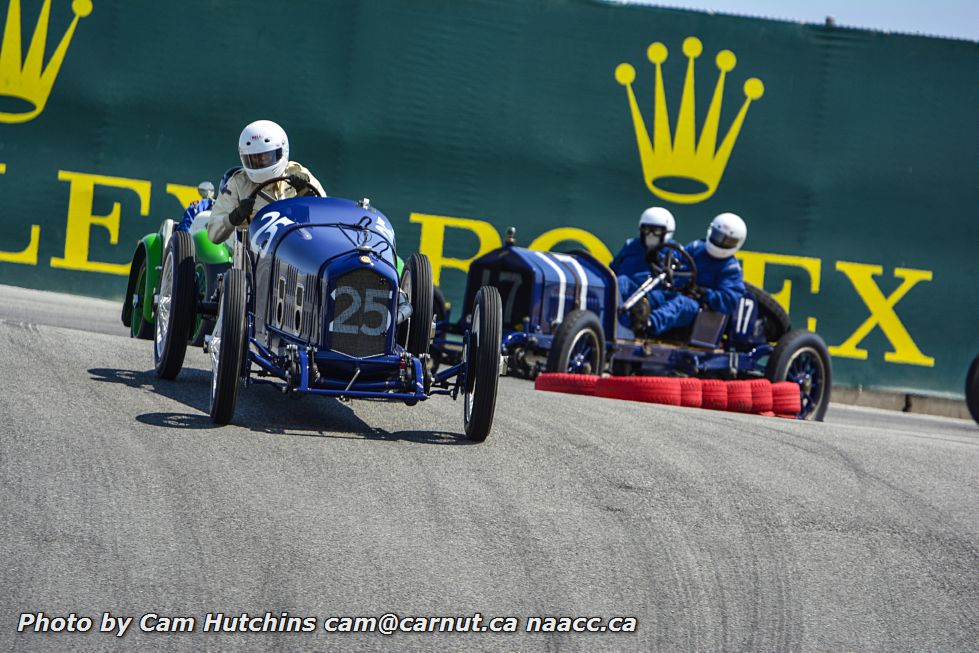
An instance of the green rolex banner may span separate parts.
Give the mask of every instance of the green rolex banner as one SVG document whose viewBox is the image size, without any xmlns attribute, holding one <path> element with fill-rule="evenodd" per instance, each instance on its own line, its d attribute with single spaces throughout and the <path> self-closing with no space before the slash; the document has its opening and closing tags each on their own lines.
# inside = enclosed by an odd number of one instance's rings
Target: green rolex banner
<svg viewBox="0 0 979 653">
<path fill-rule="evenodd" d="M 0 212 L 0 283 L 122 299 L 134 242 L 166 218 L 179 218 L 200 180 L 216 180 L 237 162 L 236 137 L 246 122 L 267 117 L 286 127 L 293 157 L 311 169 L 332 195 L 369 198 L 395 224 L 400 252 L 423 251 L 450 300 L 459 299 L 470 260 L 500 244 L 505 228 L 514 225 L 520 243 L 540 249 L 585 247 L 607 261 L 635 231 L 639 215 L 647 206 L 664 205 L 678 218 L 677 240 L 701 238 L 712 215 L 729 210 L 743 216 L 750 230 L 741 259 L 746 279 L 767 289 L 789 310 L 794 324 L 817 330 L 831 347 L 838 384 L 946 395 L 960 394 L 967 364 L 979 350 L 979 302 L 975 291 L 979 157 L 979 44 L 972 42 L 897 35 L 587 0 L 337 1 L 312 3 L 214 0 L 147 4 L 107 0 L 0 0 L 0 180 L 7 198 Z"/>
</svg>

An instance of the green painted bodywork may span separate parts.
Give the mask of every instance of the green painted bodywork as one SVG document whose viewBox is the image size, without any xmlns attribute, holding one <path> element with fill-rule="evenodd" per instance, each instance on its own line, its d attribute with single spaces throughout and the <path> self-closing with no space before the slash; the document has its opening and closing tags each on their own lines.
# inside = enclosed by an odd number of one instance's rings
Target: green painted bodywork
<svg viewBox="0 0 979 653">
<path fill-rule="evenodd" d="M 162 241 L 159 233 L 152 233 L 141 238 L 139 246 L 144 249 L 146 264 L 146 286 L 141 291 L 148 300 L 143 302 L 143 316 L 146 321 L 151 324 L 155 321 L 153 298 L 158 289 L 162 262 Z"/>
<path fill-rule="evenodd" d="M 232 253 L 230 247 L 223 243 L 219 244 L 213 243 L 208 237 L 206 230 L 201 230 L 194 233 L 193 236 L 195 247 L 195 260 L 200 263 L 211 264 L 232 263 Z"/>
</svg>

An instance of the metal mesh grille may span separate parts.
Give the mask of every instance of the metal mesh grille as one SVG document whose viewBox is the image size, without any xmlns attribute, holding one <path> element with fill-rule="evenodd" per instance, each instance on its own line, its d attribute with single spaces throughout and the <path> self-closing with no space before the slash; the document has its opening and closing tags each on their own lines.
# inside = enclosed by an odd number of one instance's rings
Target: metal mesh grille
<svg viewBox="0 0 979 653">
<path fill-rule="evenodd" d="M 332 309 L 327 327 L 330 334 L 331 348 L 353 357 L 361 358 L 385 353 L 388 332 L 391 324 L 391 288 L 386 279 L 367 269 L 358 269 L 339 278 L 334 282 L 331 292 Z"/>
</svg>

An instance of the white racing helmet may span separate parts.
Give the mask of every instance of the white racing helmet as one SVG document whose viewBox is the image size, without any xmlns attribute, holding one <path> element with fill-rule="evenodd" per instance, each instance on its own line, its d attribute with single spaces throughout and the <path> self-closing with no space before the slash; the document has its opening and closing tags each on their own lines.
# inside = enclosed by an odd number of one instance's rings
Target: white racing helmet
<svg viewBox="0 0 979 653">
<path fill-rule="evenodd" d="M 661 244 L 671 240 L 675 231 L 675 220 L 670 211 L 661 207 L 650 207 L 643 212 L 639 220 L 640 237 L 649 250 Z"/>
<path fill-rule="evenodd" d="M 239 154 L 244 169 L 251 182 L 261 183 L 283 175 L 289 160 L 289 142 L 285 131 L 277 123 L 266 120 L 258 120 L 247 125 L 239 137 Z"/>
<path fill-rule="evenodd" d="M 709 255 L 715 258 L 726 258 L 734 255 L 743 245 L 747 236 L 747 228 L 745 223 L 738 215 L 731 213 L 723 213 L 716 216 L 710 223 L 705 241 L 706 249 Z"/>
</svg>

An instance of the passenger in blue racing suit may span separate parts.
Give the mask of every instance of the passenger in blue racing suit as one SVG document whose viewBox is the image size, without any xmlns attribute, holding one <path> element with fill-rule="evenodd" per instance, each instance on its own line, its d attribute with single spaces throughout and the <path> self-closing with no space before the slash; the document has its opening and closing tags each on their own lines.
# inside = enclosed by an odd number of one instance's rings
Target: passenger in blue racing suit
<svg viewBox="0 0 979 653">
<path fill-rule="evenodd" d="M 745 291 L 741 269 L 735 255 L 745 241 L 747 233 L 746 225 L 740 217 L 731 213 L 724 213 L 715 217 L 708 229 L 706 239 L 694 241 L 685 248 L 696 264 L 698 286 L 689 290 L 684 294 L 673 291 L 654 290 L 646 295 L 651 309 L 648 319 L 648 325 L 652 334 L 660 334 L 675 328 L 686 326 L 692 323 L 703 306 L 716 312 L 731 314 Z M 622 290 L 623 298 L 628 297 L 649 274 L 648 267 L 640 279 L 626 278 L 626 288 Z M 624 275 L 619 275 L 621 289 Z"/>
<path fill-rule="evenodd" d="M 215 202 L 214 197 L 214 185 L 209 181 L 203 181 L 198 185 L 198 189 L 201 199 L 196 200 L 189 205 L 184 213 L 180 223 L 175 227 L 174 231 L 189 231 L 194 219 L 199 213 L 212 208 Z"/>
</svg>

